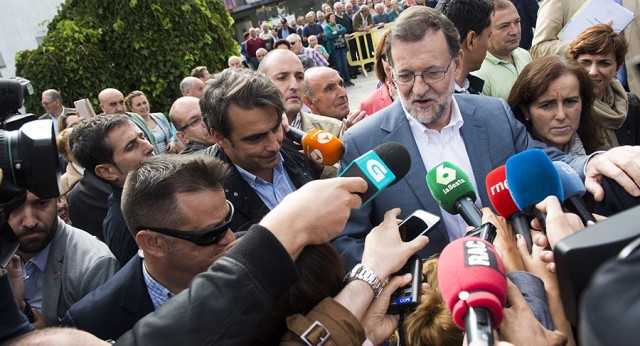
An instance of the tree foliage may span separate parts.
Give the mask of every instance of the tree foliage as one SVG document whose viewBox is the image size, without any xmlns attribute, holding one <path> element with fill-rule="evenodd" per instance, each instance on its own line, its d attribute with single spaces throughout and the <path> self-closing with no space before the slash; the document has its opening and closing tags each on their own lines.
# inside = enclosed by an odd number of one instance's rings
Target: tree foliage
<svg viewBox="0 0 640 346">
<path fill-rule="evenodd" d="M 206 65 L 211 72 L 225 68 L 228 56 L 237 54 L 239 48 L 233 37 L 232 20 L 221 0 L 66 0 L 48 27 L 48 32 L 38 49 L 19 52 L 16 57 L 17 74 L 32 81 L 36 94 L 24 101 L 28 112 L 41 113 L 39 94 L 46 89 L 53 88 L 59 90 L 69 107 L 74 99 L 88 98 L 98 111 L 97 94 L 103 89 L 109 87 L 117 88 L 125 94 L 133 90 L 142 90 L 148 97 L 154 111 L 162 110 L 166 114 L 173 100 L 180 96 L 179 83 L 195 66 Z"/>
</svg>

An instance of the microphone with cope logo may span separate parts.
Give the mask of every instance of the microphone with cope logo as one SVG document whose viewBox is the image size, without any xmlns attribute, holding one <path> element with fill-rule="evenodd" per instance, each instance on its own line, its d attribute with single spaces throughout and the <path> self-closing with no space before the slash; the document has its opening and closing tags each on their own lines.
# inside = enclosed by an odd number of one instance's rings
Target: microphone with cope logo
<svg viewBox="0 0 640 346">
<path fill-rule="evenodd" d="M 331 166 L 338 162 L 342 157 L 344 150 L 342 142 L 336 137 L 330 133 L 319 129 L 313 129 L 307 133 L 291 126 L 286 136 L 301 144 L 304 154 L 308 156 L 313 161 L 326 166 Z"/>
<path fill-rule="evenodd" d="M 361 207 L 374 198 L 379 192 L 403 178 L 409 170 L 411 165 L 411 159 L 407 150 L 400 144 L 396 142 L 386 142 L 367 152 L 350 163 L 339 175 L 342 177 L 360 177 L 366 180 L 369 188 L 364 193 L 359 194 L 363 202 Z"/>
</svg>

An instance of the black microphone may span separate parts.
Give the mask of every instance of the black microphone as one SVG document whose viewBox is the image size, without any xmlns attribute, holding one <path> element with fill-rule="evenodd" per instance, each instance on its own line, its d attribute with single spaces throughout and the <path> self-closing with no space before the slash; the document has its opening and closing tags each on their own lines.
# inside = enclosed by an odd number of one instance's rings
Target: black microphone
<svg viewBox="0 0 640 346">
<path fill-rule="evenodd" d="M 366 180 L 368 185 L 368 190 L 360 195 L 364 205 L 371 200 L 383 189 L 394 184 L 405 176 L 409 170 L 411 165 L 411 159 L 409 153 L 401 144 L 394 142 L 386 142 L 367 152 L 350 163 L 339 175 L 342 177 L 360 177 Z"/>
</svg>

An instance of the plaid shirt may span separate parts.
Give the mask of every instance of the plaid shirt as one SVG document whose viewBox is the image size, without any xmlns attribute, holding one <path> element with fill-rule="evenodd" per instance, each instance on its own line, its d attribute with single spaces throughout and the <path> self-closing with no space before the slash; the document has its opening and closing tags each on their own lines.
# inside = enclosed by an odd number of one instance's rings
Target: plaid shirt
<svg viewBox="0 0 640 346">
<path fill-rule="evenodd" d="M 317 67 L 327 67 L 329 64 L 325 58 L 319 52 L 314 49 L 304 47 L 301 53 L 313 59 Z"/>
</svg>

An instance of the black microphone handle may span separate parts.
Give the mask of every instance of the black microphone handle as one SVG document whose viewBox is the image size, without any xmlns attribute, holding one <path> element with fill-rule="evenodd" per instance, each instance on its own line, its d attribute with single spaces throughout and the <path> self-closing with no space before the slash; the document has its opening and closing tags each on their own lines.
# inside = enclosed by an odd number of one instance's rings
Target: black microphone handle
<svg viewBox="0 0 640 346">
<path fill-rule="evenodd" d="M 472 199 L 468 196 L 464 196 L 455 202 L 455 207 L 458 212 L 469 226 L 477 227 L 482 225 L 482 214 L 478 207 L 477 207 Z"/>
<path fill-rule="evenodd" d="M 491 312 L 485 308 L 476 308 L 470 307 L 465 315 L 465 327 L 468 343 L 478 340 L 484 342 L 489 346 L 493 346 L 494 342 Z"/>
<path fill-rule="evenodd" d="M 569 211 L 574 213 L 578 215 L 581 219 L 586 226 L 588 221 L 593 221 L 593 224 L 597 222 L 592 214 L 590 213 L 581 197 L 577 195 L 566 198 L 564 204 Z"/>
<path fill-rule="evenodd" d="M 289 138 L 299 143 L 300 144 L 302 144 L 302 139 L 307 133 L 296 128 L 290 125 L 289 130 L 286 134 Z"/>
<path fill-rule="evenodd" d="M 546 235 L 546 213 L 544 213 L 538 209 L 534 206 L 532 209 L 533 213 L 537 219 L 541 227 L 544 234 Z"/>
<path fill-rule="evenodd" d="M 522 213 L 519 212 L 512 215 L 509 219 L 512 222 L 515 233 L 521 235 L 525 239 L 529 253 L 533 252 L 532 251 L 532 239 L 529 225 L 528 220 Z"/>
</svg>

